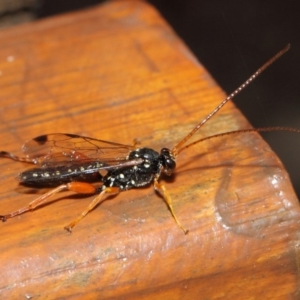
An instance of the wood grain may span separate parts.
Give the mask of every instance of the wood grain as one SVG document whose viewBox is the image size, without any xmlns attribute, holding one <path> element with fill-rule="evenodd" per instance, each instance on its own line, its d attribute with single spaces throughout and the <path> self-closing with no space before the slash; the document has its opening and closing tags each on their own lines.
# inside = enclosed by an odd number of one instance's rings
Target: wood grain
<svg viewBox="0 0 300 300">
<path fill-rule="evenodd" d="M 296 299 L 299 295 L 299 205 L 283 165 L 258 134 L 243 134 L 234 137 L 228 136 L 196 145 L 179 156 L 176 175 L 162 180 L 171 195 L 178 218 L 191 231 L 185 236 L 172 218 L 163 200 L 149 187 L 125 192 L 101 204 L 75 227 L 71 235 L 62 229 L 87 207 L 92 198 L 64 193 L 57 196 L 52 203 L 34 211 L 9 220 L 1 225 L 0 263 L 1 267 L 0 290 L 2 299 L 21 299 L 25 297 L 37 299 Z M 60 16 L 5 30 L 0 32 L 0 100 L 0 133 L 1 149 L 19 154 L 22 142 L 42 134 L 60 132 L 74 133 L 122 143 L 129 144 L 136 138 L 145 146 L 158 150 L 162 147 L 172 147 L 218 104 L 225 96 L 206 71 L 156 11 L 143 1 L 112 1 L 92 9 Z M 43 192 L 18 187 L 15 177 L 26 165 L 1 159 L 0 213 L 6 213 L 25 205 Z M 232 103 L 228 103 L 194 138 L 199 138 L 220 132 L 251 127 Z M 253 70 L 267 58 L 263 58 Z"/>
</svg>

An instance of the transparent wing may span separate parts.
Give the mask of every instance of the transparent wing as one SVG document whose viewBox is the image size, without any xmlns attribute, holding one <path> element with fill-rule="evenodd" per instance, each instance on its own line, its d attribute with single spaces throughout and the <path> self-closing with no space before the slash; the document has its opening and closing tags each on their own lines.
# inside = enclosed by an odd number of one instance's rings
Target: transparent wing
<svg viewBox="0 0 300 300">
<path fill-rule="evenodd" d="M 61 165 L 66 165 L 82 161 L 100 161 L 107 165 L 119 165 L 123 162 L 127 161 L 126 158 L 131 151 L 135 149 L 134 145 L 127 145 L 115 143 L 78 135 L 57 133 L 55 134 L 49 134 L 40 136 L 28 141 L 22 146 L 22 150 L 28 160 L 32 160 L 34 163 L 45 167 Z M 138 160 L 132 165 L 140 163 L 140 160 Z"/>
</svg>

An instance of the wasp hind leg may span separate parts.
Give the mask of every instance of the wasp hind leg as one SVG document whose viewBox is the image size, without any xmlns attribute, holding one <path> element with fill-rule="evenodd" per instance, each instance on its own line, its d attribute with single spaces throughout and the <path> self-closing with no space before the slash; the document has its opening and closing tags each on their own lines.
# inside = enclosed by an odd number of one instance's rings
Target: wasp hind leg
<svg viewBox="0 0 300 300">
<path fill-rule="evenodd" d="M 72 183 L 63 184 L 53 189 L 37 198 L 28 204 L 28 205 L 10 213 L 4 215 L 0 215 L 0 219 L 4 222 L 8 219 L 24 213 L 28 211 L 31 211 L 40 206 L 45 204 L 49 201 L 52 196 L 62 191 L 72 191 L 76 193 L 83 194 L 94 194 L 98 191 L 97 190 L 94 186 L 88 183 L 82 182 L 70 182 Z"/>
<path fill-rule="evenodd" d="M 176 216 L 176 215 L 173 208 L 171 198 L 166 189 L 166 188 L 155 179 L 154 182 L 154 189 L 162 196 L 166 203 L 174 219 L 177 224 L 183 231 L 186 235 L 188 232 L 188 231 L 189 230 L 185 229 Z"/>
</svg>

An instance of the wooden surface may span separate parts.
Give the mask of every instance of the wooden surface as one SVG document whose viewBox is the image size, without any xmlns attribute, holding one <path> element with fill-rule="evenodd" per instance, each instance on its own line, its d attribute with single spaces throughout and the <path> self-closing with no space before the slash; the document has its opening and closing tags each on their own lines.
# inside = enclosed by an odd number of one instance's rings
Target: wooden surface
<svg viewBox="0 0 300 300">
<path fill-rule="evenodd" d="M 199 144 L 179 156 L 176 175 L 162 180 L 171 195 L 178 218 L 191 231 L 185 236 L 172 218 L 163 200 L 149 187 L 125 192 L 99 206 L 75 227 L 71 235 L 62 227 L 72 221 L 90 202 L 92 197 L 75 196 L 70 193 L 60 194 L 53 203 L 0 224 L 1 241 L 0 246 L 0 293 L 2 299 L 135 299 L 297 299 L 299 295 L 299 205 L 283 166 L 258 134 L 243 134 L 234 137 L 230 136 Z M 57 132 L 74 133 L 129 144 L 136 138 L 144 145 L 158 150 L 162 147 L 172 147 L 224 98 L 224 94 L 172 30 L 152 7 L 141 1 L 114 1 L 89 10 L 56 17 L 0 32 L 0 100 L 0 137 L 1 149 L 19 154 L 23 142 L 41 134 Z M 35 191 L 19 187 L 15 177 L 26 165 L 1 159 L 0 213 L 6 213 L 27 204 L 37 196 Z M 250 127 L 248 123 L 232 103 L 228 103 L 198 134 L 198 138 L 224 131 Z M 268 58 L 263 57 L 253 71 Z M 237 86 L 241 82 L 237 73 Z"/>
</svg>

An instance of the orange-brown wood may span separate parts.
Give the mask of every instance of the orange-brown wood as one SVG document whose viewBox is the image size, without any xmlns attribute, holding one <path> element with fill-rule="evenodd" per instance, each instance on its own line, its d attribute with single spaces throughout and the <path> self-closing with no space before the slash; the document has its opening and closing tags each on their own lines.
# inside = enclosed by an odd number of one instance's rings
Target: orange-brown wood
<svg viewBox="0 0 300 300">
<path fill-rule="evenodd" d="M 74 219 L 88 206 L 93 197 L 80 197 L 69 192 L 59 194 L 51 204 L 9 220 L 0 225 L 0 264 L 1 268 L 0 291 L 1 299 L 22 299 L 26 297 L 36 299 L 294 299 L 299 298 L 299 205 L 283 166 L 275 155 L 257 133 L 225 137 L 199 144 L 179 155 L 176 176 L 161 180 L 170 193 L 178 220 L 191 231 L 186 235 L 179 229 L 162 199 L 149 187 L 125 192 L 101 204 L 78 224 L 71 234 L 62 229 Z M 5 30 L 0 32 L 0 117 L 0 149 L 19 154 L 22 142 L 42 134 L 60 132 L 74 133 L 129 144 L 136 138 L 144 145 L 158 150 L 162 147 L 172 147 L 218 104 L 225 95 L 182 42 L 154 9 L 143 1 L 114 1 L 88 10 L 69 14 Z M 1 162 L 0 213 L 7 213 L 27 204 L 43 192 L 19 187 L 14 177 L 27 166 L 2 158 Z M 198 138 L 224 131 L 250 127 L 248 123 L 232 103 L 228 104 L 196 134 Z M 237 73 L 237 86 L 241 80 Z"/>
</svg>

